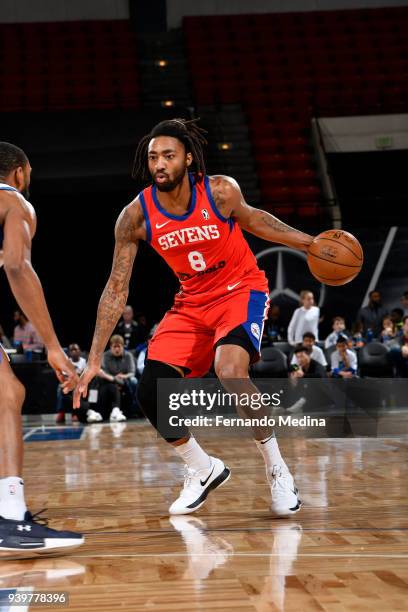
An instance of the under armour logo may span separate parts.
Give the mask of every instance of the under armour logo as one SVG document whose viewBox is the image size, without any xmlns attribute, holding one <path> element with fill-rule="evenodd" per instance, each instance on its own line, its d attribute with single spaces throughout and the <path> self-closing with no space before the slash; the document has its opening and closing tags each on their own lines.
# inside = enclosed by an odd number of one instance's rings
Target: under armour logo
<svg viewBox="0 0 408 612">
<path fill-rule="evenodd" d="M 27 525 L 18 525 L 17 528 L 18 531 L 31 531 L 31 526 Z"/>
</svg>

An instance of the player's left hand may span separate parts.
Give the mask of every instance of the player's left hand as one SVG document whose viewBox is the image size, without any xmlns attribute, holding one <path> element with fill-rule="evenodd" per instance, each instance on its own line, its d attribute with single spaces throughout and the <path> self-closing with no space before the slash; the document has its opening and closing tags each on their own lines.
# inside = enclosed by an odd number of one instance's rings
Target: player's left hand
<svg viewBox="0 0 408 612">
<path fill-rule="evenodd" d="M 74 389 L 78 382 L 78 377 L 75 368 L 62 349 L 59 347 L 48 351 L 48 361 L 50 365 L 54 370 L 58 379 L 61 384 L 62 390 L 65 395 Z"/>
</svg>

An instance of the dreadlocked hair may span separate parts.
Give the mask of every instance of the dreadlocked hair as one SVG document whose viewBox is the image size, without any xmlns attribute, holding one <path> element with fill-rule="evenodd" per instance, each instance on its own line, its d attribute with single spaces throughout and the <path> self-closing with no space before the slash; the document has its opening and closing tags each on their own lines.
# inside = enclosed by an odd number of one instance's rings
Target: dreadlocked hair
<svg viewBox="0 0 408 612">
<path fill-rule="evenodd" d="M 132 172 L 132 178 L 146 184 L 150 179 L 147 160 L 148 146 L 151 139 L 160 136 L 169 136 L 178 139 L 184 146 L 187 153 L 191 152 L 193 159 L 192 166 L 195 172 L 197 181 L 202 181 L 206 173 L 203 148 L 207 141 L 204 135 L 207 131 L 197 125 L 199 118 L 190 120 L 179 118 L 167 120 L 161 122 L 154 127 L 149 134 L 145 135 L 140 141 L 137 147 L 134 160 Z"/>
</svg>

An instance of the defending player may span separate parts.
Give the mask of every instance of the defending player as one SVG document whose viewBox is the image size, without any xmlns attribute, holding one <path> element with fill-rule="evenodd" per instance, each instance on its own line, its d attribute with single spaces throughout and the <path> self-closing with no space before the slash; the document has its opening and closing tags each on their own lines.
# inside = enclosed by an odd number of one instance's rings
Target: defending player
<svg viewBox="0 0 408 612">
<path fill-rule="evenodd" d="M 36 216 L 33 208 L 28 201 L 31 167 L 27 157 L 21 149 L 9 143 L 0 142 L 0 268 L 3 264 L 12 291 L 19 306 L 33 323 L 47 347 L 49 362 L 66 392 L 75 386 L 77 378 L 74 368 L 61 348 L 55 333 L 45 300 L 41 284 L 31 264 L 31 242 L 36 230 Z M 13 374 L 6 354 L 0 344 L 0 553 L 5 551 L 22 552 L 26 555 L 28 551 L 38 553 L 70 549 L 83 543 L 84 539 L 81 534 L 50 529 L 38 515 L 32 515 L 27 509 L 24 496 L 24 483 L 22 479 L 23 461 L 23 444 L 21 422 L 21 410 L 25 396 L 25 389 Z"/>
</svg>

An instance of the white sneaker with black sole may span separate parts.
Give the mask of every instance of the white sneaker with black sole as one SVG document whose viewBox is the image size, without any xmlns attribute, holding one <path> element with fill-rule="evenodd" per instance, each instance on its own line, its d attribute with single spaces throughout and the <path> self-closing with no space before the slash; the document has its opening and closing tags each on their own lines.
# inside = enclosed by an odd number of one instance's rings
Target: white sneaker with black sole
<svg viewBox="0 0 408 612">
<path fill-rule="evenodd" d="M 285 518 L 291 516 L 299 511 L 302 503 L 298 496 L 298 490 L 295 485 L 293 478 L 289 471 L 284 466 L 278 465 L 274 465 L 272 471 L 267 470 L 267 478 L 271 488 L 272 503 L 271 508 L 273 515 L 278 518 Z"/>
<path fill-rule="evenodd" d="M 205 502 L 210 491 L 214 490 L 226 482 L 230 477 L 231 471 L 219 458 L 210 457 L 211 463 L 209 468 L 201 470 L 194 470 L 186 466 L 184 485 L 179 498 L 169 507 L 169 513 L 173 515 L 180 515 L 192 513 L 199 509 Z"/>
<path fill-rule="evenodd" d="M 110 415 L 110 422 L 122 422 L 127 420 L 126 416 L 123 413 L 119 407 L 114 407 Z"/>
</svg>

